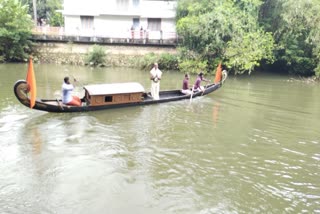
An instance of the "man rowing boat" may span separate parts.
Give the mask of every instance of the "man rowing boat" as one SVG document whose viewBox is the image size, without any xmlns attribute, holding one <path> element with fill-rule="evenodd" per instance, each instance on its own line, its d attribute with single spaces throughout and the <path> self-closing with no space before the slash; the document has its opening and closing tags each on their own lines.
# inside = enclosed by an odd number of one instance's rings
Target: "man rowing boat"
<svg viewBox="0 0 320 214">
<path fill-rule="evenodd" d="M 74 88 L 74 86 L 70 83 L 69 78 L 70 77 L 65 77 L 62 86 L 62 100 L 63 104 L 75 106 L 81 106 L 81 102 L 80 98 L 76 96 L 72 96 L 72 92 Z"/>
<path fill-rule="evenodd" d="M 203 82 L 201 81 L 210 82 L 210 80 L 204 78 L 204 74 L 201 72 L 198 76 L 194 85 L 194 91 L 202 91 L 202 93 L 205 89 L 202 85 L 201 87 L 201 82 Z"/>
</svg>

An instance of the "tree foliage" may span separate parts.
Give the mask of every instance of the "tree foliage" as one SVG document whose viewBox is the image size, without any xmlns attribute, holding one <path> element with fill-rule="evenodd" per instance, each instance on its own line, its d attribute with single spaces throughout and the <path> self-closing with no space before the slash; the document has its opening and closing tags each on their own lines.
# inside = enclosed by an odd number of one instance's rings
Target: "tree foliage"
<svg viewBox="0 0 320 214">
<path fill-rule="evenodd" d="M 213 58 L 223 59 L 226 66 L 234 69 L 235 73 L 241 73 L 245 71 L 251 72 L 259 63 L 263 59 L 273 61 L 273 39 L 271 34 L 265 32 L 259 25 L 258 19 L 259 9 L 262 3 L 260 0 L 244 0 L 238 1 L 226 0 L 222 1 L 202 0 L 198 1 L 194 0 L 181 0 L 178 5 L 177 28 L 178 33 L 183 37 L 183 41 L 182 45 L 199 54 L 203 60 L 207 60 L 209 63 L 213 61 Z"/>
<path fill-rule="evenodd" d="M 177 10 L 177 30 L 182 39 L 181 47 L 195 53 L 193 60 L 208 61 L 207 69 L 214 67 L 209 64 L 223 59 L 223 64 L 230 68 L 236 73 L 252 72 L 256 68 L 266 64 L 279 66 L 291 73 L 302 75 L 310 75 L 315 74 L 320 76 L 320 0 L 236 0 L 179 0 Z M 190 57 L 184 59 L 190 61 Z"/>
<path fill-rule="evenodd" d="M 242 73 L 246 71 L 250 74 L 256 66 L 260 66 L 261 59 L 269 60 L 269 62 L 273 62 L 273 48 L 274 48 L 272 35 L 269 33 L 265 33 L 261 31 L 256 31 L 258 32 L 253 32 L 247 33 L 242 37 L 235 38 L 228 42 L 227 41 L 227 46 L 225 56 L 228 60 L 226 63 L 229 67 L 237 68 L 237 73 Z"/>
<path fill-rule="evenodd" d="M 32 20 L 30 15 L 28 15 L 28 5 L 22 5 L 20 1 L 14 0 L 0 0 L 0 55 L 3 61 L 20 61 L 28 58 L 28 55 L 31 51 L 32 44 L 30 40 L 31 36 Z"/>
<path fill-rule="evenodd" d="M 303 75 L 310 75 L 314 73 L 319 76 L 320 72 L 319 56 L 320 52 L 320 0 L 301 0 L 297 1 L 293 0 L 280 1 L 276 0 L 266 0 L 263 8 L 262 9 L 261 20 L 269 30 L 273 32 L 277 47 L 275 51 L 277 62 L 284 64 L 285 68 L 291 73 Z"/>
<path fill-rule="evenodd" d="M 169 70 L 178 70 L 178 58 L 175 54 L 165 53 L 160 54 L 156 54 L 152 52 L 153 53 L 149 53 L 143 56 L 143 58 L 136 59 L 132 59 L 135 61 L 136 66 L 137 66 L 144 70 L 150 70 L 153 66 L 156 61 L 162 69 Z"/>
<path fill-rule="evenodd" d="M 63 26 L 64 22 L 64 20 L 61 12 L 57 11 L 62 9 L 62 6 L 63 0 L 36 0 L 37 15 L 38 23 L 42 19 L 46 20 L 46 23 L 51 25 L 52 26 Z M 29 8 L 28 13 L 33 16 L 34 12 L 33 7 L 33 0 L 21 0 L 22 3 L 29 5 Z"/>
</svg>

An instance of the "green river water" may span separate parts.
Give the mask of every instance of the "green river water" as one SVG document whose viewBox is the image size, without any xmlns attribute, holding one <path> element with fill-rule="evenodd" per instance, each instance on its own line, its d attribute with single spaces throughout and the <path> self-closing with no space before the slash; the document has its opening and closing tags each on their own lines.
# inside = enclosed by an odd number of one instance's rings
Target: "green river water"
<svg viewBox="0 0 320 214">
<path fill-rule="evenodd" d="M 294 81 L 288 76 L 256 73 L 250 76 L 229 76 L 222 88 L 210 95 L 193 99 L 155 105 L 82 113 L 57 114 L 28 109 L 19 103 L 13 92 L 13 84 L 20 79 L 26 79 L 27 64 L 0 64 L 0 213 L 47 213 L 68 214 L 135 213 L 158 214 L 181 213 L 185 214 L 236 213 L 320 213 L 320 84 Z M 59 98 L 63 76 L 75 76 L 80 84 L 126 82 L 140 82 L 149 92 L 150 83 L 148 71 L 123 68 L 94 68 L 70 66 L 34 64 L 35 75 L 36 73 L 38 97 L 45 98 Z M 183 77 L 181 73 L 164 71 L 160 89 L 175 89 L 181 87 Z M 74 92 L 81 96 L 83 92 L 80 86 Z M 197 77 L 191 76 L 192 82 Z"/>
</svg>

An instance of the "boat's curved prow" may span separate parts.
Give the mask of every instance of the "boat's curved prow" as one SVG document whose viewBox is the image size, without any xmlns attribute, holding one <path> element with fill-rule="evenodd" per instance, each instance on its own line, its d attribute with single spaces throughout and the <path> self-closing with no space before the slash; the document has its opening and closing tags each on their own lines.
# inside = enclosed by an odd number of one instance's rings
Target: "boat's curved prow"
<svg viewBox="0 0 320 214">
<path fill-rule="evenodd" d="M 20 102 L 24 105 L 28 107 L 30 107 L 30 101 L 27 94 L 28 90 L 28 85 L 26 81 L 24 80 L 18 80 L 14 85 L 14 91 L 15 95 Z"/>
<path fill-rule="evenodd" d="M 221 84 L 223 84 L 227 78 L 228 76 L 228 74 L 226 70 L 223 70 L 222 73 Z"/>
</svg>

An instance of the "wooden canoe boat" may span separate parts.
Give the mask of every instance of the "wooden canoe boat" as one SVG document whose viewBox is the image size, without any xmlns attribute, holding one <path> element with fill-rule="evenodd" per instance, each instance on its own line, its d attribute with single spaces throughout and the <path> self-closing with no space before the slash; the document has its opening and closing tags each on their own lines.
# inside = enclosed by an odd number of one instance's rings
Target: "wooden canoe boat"
<svg viewBox="0 0 320 214">
<path fill-rule="evenodd" d="M 63 104 L 61 99 L 42 99 L 34 98 L 32 108 L 43 111 L 60 113 L 65 112 L 83 112 L 100 110 L 124 107 L 147 105 L 175 101 L 185 99 L 191 99 L 190 95 L 185 95 L 179 90 L 174 90 L 160 91 L 160 100 L 153 100 L 149 93 L 145 92 L 143 86 L 140 84 L 135 82 L 133 83 L 124 83 L 102 84 L 91 85 L 83 86 L 85 93 L 85 97 L 81 98 L 82 106 L 71 106 Z M 24 80 L 18 80 L 14 86 L 14 91 L 15 95 L 20 102 L 27 107 L 31 108 L 30 102 L 32 102 L 32 96 L 29 95 L 30 85 Z M 215 83 L 209 84 L 206 87 L 204 92 L 197 92 L 193 93 L 192 98 L 209 94 L 220 88 L 227 77 L 227 71 L 220 71 L 220 80 Z"/>
</svg>

